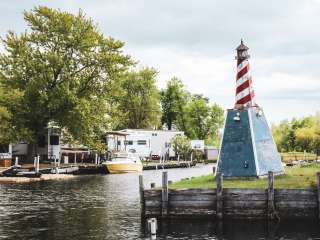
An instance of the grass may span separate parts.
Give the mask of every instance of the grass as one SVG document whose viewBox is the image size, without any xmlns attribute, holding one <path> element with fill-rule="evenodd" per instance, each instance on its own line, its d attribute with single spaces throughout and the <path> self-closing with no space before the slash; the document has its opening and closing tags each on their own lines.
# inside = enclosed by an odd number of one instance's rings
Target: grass
<svg viewBox="0 0 320 240">
<path fill-rule="evenodd" d="M 314 164 L 300 166 L 286 167 L 285 170 L 285 174 L 279 176 L 275 176 L 274 185 L 275 188 L 316 188 L 316 172 L 320 172 L 320 163 L 316 163 Z M 173 189 L 182 188 L 215 188 L 216 186 L 215 179 L 213 175 L 208 175 L 206 176 L 194 177 L 191 179 L 186 179 L 170 184 L 169 188 Z M 224 188 L 267 188 L 267 178 L 252 179 L 224 179 Z"/>
</svg>

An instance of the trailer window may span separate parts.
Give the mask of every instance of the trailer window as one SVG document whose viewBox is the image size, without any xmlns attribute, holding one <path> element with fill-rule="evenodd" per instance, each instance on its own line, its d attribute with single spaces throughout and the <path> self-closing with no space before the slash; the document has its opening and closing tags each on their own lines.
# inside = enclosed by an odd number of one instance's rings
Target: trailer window
<svg viewBox="0 0 320 240">
<path fill-rule="evenodd" d="M 59 136 L 55 135 L 50 135 L 50 145 L 59 145 Z"/>
<path fill-rule="evenodd" d="M 133 141 L 131 140 L 125 140 L 124 143 L 126 145 L 133 145 Z"/>
<path fill-rule="evenodd" d="M 138 145 L 146 145 L 147 143 L 147 141 L 145 140 L 139 140 L 137 141 Z"/>
</svg>

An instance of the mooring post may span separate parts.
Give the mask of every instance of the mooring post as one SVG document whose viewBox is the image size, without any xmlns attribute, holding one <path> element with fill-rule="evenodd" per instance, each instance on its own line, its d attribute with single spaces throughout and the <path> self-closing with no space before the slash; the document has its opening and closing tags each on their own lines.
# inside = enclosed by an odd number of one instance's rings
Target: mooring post
<svg viewBox="0 0 320 240">
<path fill-rule="evenodd" d="M 144 217 L 145 211 L 145 204 L 144 191 L 143 176 L 144 175 L 139 175 L 139 189 L 140 201 L 141 211 L 141 215 L 143 215 Z"/>
<path fill-rule="evenodd" d="M 318 218 L 320 221 L 320 172 L 317 172 L 316 177 L 317 175 L 317 188 L 318 202 Z"/>
<path fill-rule="evenodd" d="M 162 217 L 166 217 L 168 213 L 168 176 L 167 172 L 163 172 L 162 175 L 162 213 Z"/>
<path fill-rule="evenodd" d="M 223 174 L 219 173 L 216 176 L 216 185 L 217 183 L 216 194 L 217 203 L 216 210 L 217 218 L 220 219 L 224 218 L 223 217 Z"/>
<path fill-rule="evenodd" d="M 275 218 L 275 214 L 274 197 L 274 176 L 272 171 L 269 171 L 268 174 L 268 203 L 267 207 L 268 213 L 268 219 L 272 219 L 271 220 Z"/>
<path fill-rule="evenodd" d="M 37 156 L 35 156 L 34 159 L 34 169 L 36 169 L 37 161 Z"/>
</svg>

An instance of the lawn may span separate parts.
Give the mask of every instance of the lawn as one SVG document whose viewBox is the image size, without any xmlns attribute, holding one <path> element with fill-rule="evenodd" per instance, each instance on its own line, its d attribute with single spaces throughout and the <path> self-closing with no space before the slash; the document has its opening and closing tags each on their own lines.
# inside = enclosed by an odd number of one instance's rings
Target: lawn
<svg viewBox="0 0 320 240">
<path fill-rule="evenodd" d="M 285 175 L 275 176 L 274 185 L 275 188 L 316 188 L 316 172 L 320 172 L 320 163 L 316 163 L 314 164 L 306 165 L 289 167 L 285 167 Z M 170 184 L 169 188 L 175 189 L 180 188 L 215 188 L 216 186 L 215 179 L 213 175 L 208 175 L 206 176 L 194 177 L 190 179 L 186 179 L 176 182 Z M 259 179 L 256 178 L 252 179 L 224 179 L 223 184 L 225 188 L 267 188 L 267 178 L 261 178 Z"/>
</svg>

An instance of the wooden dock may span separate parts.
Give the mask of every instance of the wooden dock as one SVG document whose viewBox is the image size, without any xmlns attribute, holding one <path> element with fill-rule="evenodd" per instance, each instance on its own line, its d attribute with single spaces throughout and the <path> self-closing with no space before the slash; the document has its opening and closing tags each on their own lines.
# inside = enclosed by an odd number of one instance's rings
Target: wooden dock
<svg viewBox="0 0 320 240">
<path fill-rule="evenodd" d="M 144 189 L 142 175 L 139 180 L 140 186 L 140 196 L 142 216 L 147 218 L 151 217 L 162 218 L 197 218 L 220 219 L 266 219 L 270 220 L 291 219 L 316 219 L 320 220 L 320 173 L 317 174 L 317 188 L 311 189 L 274 189 L 273 184 L 273 173 L 269 172 L 267 189 L 261 189 L 223 188 L 223 176 L 217 176 L 217 189 L 181 189 L 173 190 L 168 188 L 167 172 L 163 172 L 163 181 L 161 189 Z"/>
<path fill-rule="evenodd" d="M 192 167 L 196 165 L 196 162 L 194 161 L 182 161 L 180 162 L 170 162 L 158 163 L 154 163 L 144 164 L 143 166 L 143 170 L 154 170 L 163 169 L 180 168 L 187 168 Z"/>
</svg>

